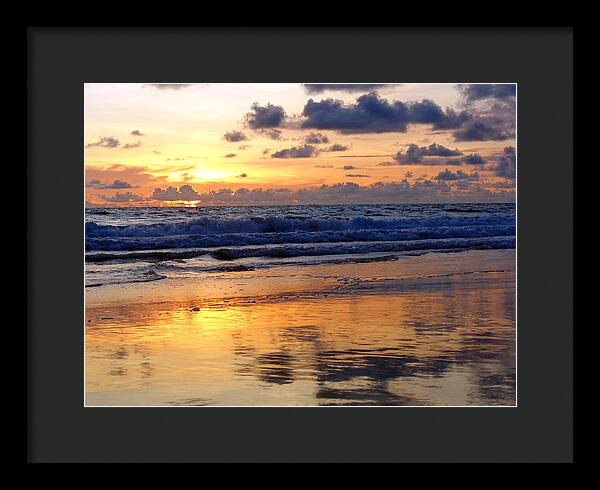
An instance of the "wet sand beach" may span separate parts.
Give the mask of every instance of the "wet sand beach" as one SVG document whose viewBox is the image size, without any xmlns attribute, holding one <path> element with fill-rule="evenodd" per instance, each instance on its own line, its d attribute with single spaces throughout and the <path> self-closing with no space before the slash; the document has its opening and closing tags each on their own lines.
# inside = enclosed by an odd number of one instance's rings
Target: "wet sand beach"
<svg viewBox="0 0 600 490">
<path fill-rule="evenodd" d="M 515 405 L 515 249 L 501 249 L 408 255 L 398 258 L 349 263 L 294 264 L 262 270 L 203 273 L 202 277 L 180 275 L 155 281 L 86 288 L 86 406 L 254 406 L 389 405 L 409 406 L 486 405 Z"/>
</svg>

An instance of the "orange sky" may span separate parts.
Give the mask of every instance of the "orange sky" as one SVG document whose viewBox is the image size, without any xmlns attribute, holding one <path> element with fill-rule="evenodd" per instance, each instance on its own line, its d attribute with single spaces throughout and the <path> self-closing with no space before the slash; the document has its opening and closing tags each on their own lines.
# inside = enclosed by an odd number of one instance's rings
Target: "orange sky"
<svg viewBox="0 0 600 490">
<path fill-rule="evenodd" d="M 350 183 L 360 186 L 343 185 L 347 202 L 434 201 L 446 200 L 479 201 L 514 201 L 514 175 L 508 175 L 502 166 L 506 147 L 517 147 L 514 133 L 505 129 L 514 126 L 515 97 L 496 91 L 468 92 L 453 84 L 398 84 L 379 87 L 306 87 L 300 84 L 201 84 L 158 86 L 146 84 L 85 84 L 85 135 L 86 205 L 91 206 L 142 206 L 224 204 L 263 204 L 272 198 L 283 204 L 336 201 L 331 185 Z M 447 108 L 468 113 L 468 122 L 448 129 L 424 122 L 414 115 L 392 127 L 379 107 L 394 107 L 395 100 L 414 108 L 424 100 L 431 101 L 445 112 Z M 312 117 L 302 112 L 310 98 L 317 102 L 329 99 L 342 101 L 340 106 Z M 221 202 L 219 196 L 207 192 L 227 189 L 232 193 L 241 188 L 263 190 L 253 195 L 240 193 Z M 372 113 L 356 99 L 370 92 L 379 94 L 372 99 L 378 104 Z M 426 150 L 434 144 L 457 155 L 429 155 Z M 500 120 L 504 132 L 500 133 L 495 126 L 483 135 L 476 124 L 497 125 Z M 413 159 L 409 158 L 411 144 L 417 145 L 424 153 Z M 310 198 L 297 194 L 300 189 L 313 190 Z M 271 189 L 286 190 L 272 197 Z M 468 160 L 473 153 L 479 158 Z"/>
</svg>

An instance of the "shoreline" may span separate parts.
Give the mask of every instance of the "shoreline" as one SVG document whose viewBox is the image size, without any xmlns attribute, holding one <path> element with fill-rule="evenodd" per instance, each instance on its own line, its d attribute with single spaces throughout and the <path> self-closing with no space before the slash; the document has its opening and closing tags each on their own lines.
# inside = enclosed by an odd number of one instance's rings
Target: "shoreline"
<svg viewBox="0 0 600 490">
<path fill-rule="evenodd" d="M 266 297 L 270 295 L 315 292 L 345 294 L 339 283 L 347 278 L 353 278 L 365 285 L 363 278 L 374 272 L 376 278 L 386 279 L 391 286 L 391 280 L 402 281 L 405 286 L 414 280 L 415 284 L 437 276 L 441 278 L 452 274 L 510 272 L 516 272 L 516 253 L 514 249 L 478 250 L 455 252 L 430 252 L 419 255 L 406 255 L 391 261 L 384 261 L 341 263 L 327 263 L 316 265 L 305 265 L 300 262 L 273 268 L 208 273 L 192 277 L 166 277 L 161 280 L 122 284 L 112 284 L 85 288 L 85 307 L 117 305 L 121 303 L 148 303 L 183 300 L 214 301 L 239 297 Z"/>
</svg>

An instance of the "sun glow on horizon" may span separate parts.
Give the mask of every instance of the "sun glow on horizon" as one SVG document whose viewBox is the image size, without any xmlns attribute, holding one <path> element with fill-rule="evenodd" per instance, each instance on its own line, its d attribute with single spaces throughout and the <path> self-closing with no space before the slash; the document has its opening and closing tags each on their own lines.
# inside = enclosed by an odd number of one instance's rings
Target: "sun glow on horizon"
<svg viewBox="0 0 600 490">
<path fill-rule="evenodd" d="M 268 202 L 276 196 L 280 204 L 306 201 L 298 192 L 308 191 L 316 202 L 387 202 L 391 200 L 422 202 L 457 200 L 479 202 L 498 200 L 515 202 L 516 150 L 508 157 L 503 149 L 516 146 L 515 123 L 516 95 L 489 84 L 472 94 L 473 100 L 465 106 L 465 91 L 455 84 L 389 84 L 357 91 L 340 87 L 315 91 L 301 84 L 191 84 L 172 89 L 157 88 L 151 84 L 85 84 L 85 138 L 86 204 L 92 206 L 172 205 L 174 201 L 224 202 L 211 193 L 226 189 L 234 193 L 240 189 L 262 191 L 235 195 L 246 205 Z M 176 189 L 158 200 L 152 198 L 156 190 Z M 409 107 L 405 122 L 395 103 Z M 331 189 L 318 195 L 312 192 L 321 188 Z M 124 99 L 128 102 L 127 110 L 122 109 Z M 184 186 L 186 195 L 179 194 Z"/>
</svg>

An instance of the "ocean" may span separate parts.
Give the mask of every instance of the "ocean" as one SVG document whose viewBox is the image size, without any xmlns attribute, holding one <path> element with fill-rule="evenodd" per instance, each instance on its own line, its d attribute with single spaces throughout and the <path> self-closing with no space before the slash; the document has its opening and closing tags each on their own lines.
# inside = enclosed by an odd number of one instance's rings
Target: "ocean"
<svg viewBox="0 0 600 490">
<path fill-rule="evenodd" d="M 383 405 L 414 406 L 512 405 L 516 404 L 515 208 L 513 204 L 431 204 L 427 205 L 362 205 L 163 208 L 98 208 L 86 210 L 86 321 L 86 405 L 91 406 L 262 406 Z"/>
<path fill-rule="evenodd" d="M 515 205 L 511 203 L 487 204 L 415 204 L 218 207 L 90 208 L 85 211 L 86 287 L 156 281 L 168 278 L 308 265 L 393 261 L 403 256 L 448 252 L 515 248 Z"/>
</svg>

